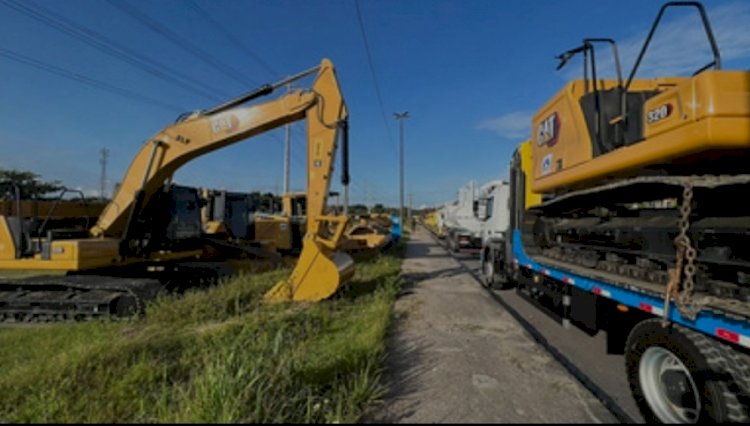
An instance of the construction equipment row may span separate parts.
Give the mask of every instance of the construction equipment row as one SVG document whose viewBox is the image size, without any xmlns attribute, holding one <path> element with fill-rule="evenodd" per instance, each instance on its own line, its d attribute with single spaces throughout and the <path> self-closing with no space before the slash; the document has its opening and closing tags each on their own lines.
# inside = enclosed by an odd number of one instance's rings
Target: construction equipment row
<svg viewBox="0 0 750 426">
<path fill-rule="evenodd" d="M 77 204 L 61 200 L 44 203 L 25 202 L 17 190 L 13 201 L 3 204 L 0 216 L 0 272 L 16 278 L 0 278 L 0 319 L 11 321 L 44 321 L 128 316 L 142 312 L 147 302 L 165 290 L 184 290 L 216 281 L 227 273 L 226 259 L 242 254 L 273 261 L 284 251 L 298 250 L 299 257 L 290 277 L 278 283 L 266 295 L 267 301 L 318 301 L 329 297 L 354 275 L 354 260 L 340 249 L 348 228 L 349 216 L 330 213 L 327 203 L 338 140 L 348 152 L 348 112 L 331 62 L 325 59 L 317 66 L 209 109 L 185 114 L 148 140 L 133 159 L 112 200 L 105 205 Z M 307 122 L 307 187 L 305 193 L 285 198 L 285 211 L 278 215 L 247 218 L 248 205 L 241 195 L 207 191 L 201 196 L 199 189 L 172 184 L 172 175 L 189 160 L 298 120 Z M 275 89 L 310 76 L 314 83 L 307 89 L 296 89 L 265 103 L 244 105 L 252 100 L 272 94 Z M 295 200 L 304 204 L 304 214 L 295 214 L 292 204 Z M 343 161 L 342 182 L 348 184 L 348 161 Z"/>
</svg>

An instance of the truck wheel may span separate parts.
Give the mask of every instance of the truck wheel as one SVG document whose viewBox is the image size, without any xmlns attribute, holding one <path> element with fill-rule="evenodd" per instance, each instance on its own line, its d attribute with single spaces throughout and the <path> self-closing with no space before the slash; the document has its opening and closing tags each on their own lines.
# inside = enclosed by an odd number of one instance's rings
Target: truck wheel
<svg viewBox="0 0 750 426">
<path fill-rule="evenodd" d="M 483 281 L 487 288 L 493 289 L 496 283 L 495 271 L 494 264 L 494 257 L 491 251 L 488 251 L 483 258 L 483 263 L 482 267 L 483 271 Z"/>
<path fill-rule="evenodd" d="M 496 255 L 494 251 L 490 250 L 485 257 L 483 266 L 483 277 L 485 284 L 488 288 L 502 290 L 510 288 L 512 286 L 511 281 L 501 268 L 498 274 Z"/>
<path fill-rule="evenodd" d="M 453 236 L 451 236 L 449 243 L 450 251 L 453 253 L 458 253 L 459 250 L 458 249 L 457 237 Z"/>
<path fill-rule="evenodd" d="M 733 367 L 733 349 L 697 332 L 674 324 L 666 328 L 662 327 L 660 319 L 649 319 L 635 326 L 628 337 L 626 345 L 626 365 L 631 391 L 646 422 L 676 423 L 731 422 L 748 422 L 748 407 L 740 403 L 739 390 L 733 378 L 741 372 Z"/>
</svg>

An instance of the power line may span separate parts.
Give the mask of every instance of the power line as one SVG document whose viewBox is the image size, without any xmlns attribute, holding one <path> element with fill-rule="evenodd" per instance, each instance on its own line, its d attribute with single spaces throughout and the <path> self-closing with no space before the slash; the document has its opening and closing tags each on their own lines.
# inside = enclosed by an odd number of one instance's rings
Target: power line
<svg viewBox="0 0 750 426">
<path fill-rule="evenodd" d="M 366 52 L 368 58 L 368 62 L 372 75 L 377 97 L 379 104 L 383 121 L 387 131 L 387 135 L 395 154 L 396 152 L 395 144 L 391 136 L 391 133 L 386 116 L 375 71 L 363 22 L 361 14 L 358 0 L 355 1 L 356 10 Z"/>
<path fill-rule="evenodd" d="M 0 0 L 4 5 L 45 25 L 77 39 L 111 56 L 115 57 L 165 81 L 174 84 L 199 95 L 217 101 L 222 99 L 214 95 L 218 91 L 167 66 L 144 56 L 129 48 L 112 40 L 93 30 L 42 7 L 30 0 L 26 0 L 24 3 L 14 0 Z M 204 90 L 197 88 L 202 86 Z M 185 81 L 180 81 L 176 77 Z"/>
<path fill-rule="evenodd" d="M 42 62 L 37 60 L 0 47 L 0 55 L 15 61 L 21 63 L 82 83 L 136 100 L 178 112 L 184 112 L 183 108 L 163 102 L 159 100 L 148 97 L 129 90 L 125 89 L 103 82 L 91 78 L 74 72 L 63 69 L 54 65 Z"/>
<path fill-rule="evenodd" d="M 169 40 L 173 43 L 197 57 L 207 64 L 211 66 L 238 82 L 244 86 L 250 83 L 254 86 L 258 86 L 260 84 L 245 77 L 238 71 L 232 67 L 226 64 L 194 45 L 184 38 L 162 26 L 134 7 L 124 0 L 108 0 L 108 2 L 122 12 L 130 16 L 144 25 L 156 33 Z"/>
<path fill-rule="evenodd" d="M 241 40 L 236 37 L 224 28 L 224 24 L 217 22 L 211 15 L 192 0 L 187 0 L 186 4 L 199 14 L 215 28 L 224 35 L 224 37 L 234 44 L 237 48 L 241 50 L 253 59 L 275 77 L 281 77 L 281 75 L 244 44 Z"/>
</svg>

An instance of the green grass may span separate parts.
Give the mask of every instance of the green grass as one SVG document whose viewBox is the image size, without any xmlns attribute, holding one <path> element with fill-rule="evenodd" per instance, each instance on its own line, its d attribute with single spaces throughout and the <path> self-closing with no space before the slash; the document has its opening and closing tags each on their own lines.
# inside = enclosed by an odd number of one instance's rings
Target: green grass
<svg viewBox="0 0 750 426">
<path fill-rule="evenodd" d="M 155 423 L 304 423 L 357 422 L 364 409 L 383 394 L 380 376 L 392 306 L 401 285 L 399 272 L 403 243 L 383 254 L 358 264 L 354 280 L 329 300 L 307 304 L 264 304 L 261 297 L 277 280 L 288 277 L 289 269 L 239 277 L 207 291 L 190 293 L 180 298 L 165 298 L 149 305 L 145 318 L 123 322 L 97 322 L 0 329 L 0 363 L 4 370 L 0 378 L 0 421 L 7 423 Z"/>
<path fill-rule="evenodd" d="M 44 275 L 60 276 L 64 275 L 67 271 L 57 270 L 42 271 L 38 270 L 2 270 L 0 273 L 0 278 L 5 278 L 18 279 Z"/>
</svg>

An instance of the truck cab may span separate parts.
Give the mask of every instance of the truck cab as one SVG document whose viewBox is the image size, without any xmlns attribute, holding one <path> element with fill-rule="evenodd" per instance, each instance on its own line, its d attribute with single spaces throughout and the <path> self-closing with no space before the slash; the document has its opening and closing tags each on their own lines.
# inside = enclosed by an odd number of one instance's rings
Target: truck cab
<svg viewBox="0 0 750 426">
<path fill-rule="evenodd" d="M 446 237 L 449 249 L 453 252 L 457 253 L 463 250 L 479 250 L 481 246 L 481 240 L 480 221 L 476 218 L 475 214 L 477 199 L 474 186 L 474 182 L 470 182 L 459 189 L 459 198 L 450 208 L 445 209 L 445 219 L 444 221 Z"/>
<path fill-rule="evenodd" d="M 489 286 L 504 285 L 508 281 L 506 276 L 505 253 L 506 236 L 508 232 L 509 220 L 508 200 L 510 192 L 509 184 L 501 180 L 494 180 L 480 186 L 479 195 L 474 213 L 480 224 L 481 245 L 480 258 L 482 269 L 482 274 L 485 284 Z"/>
</svg>

